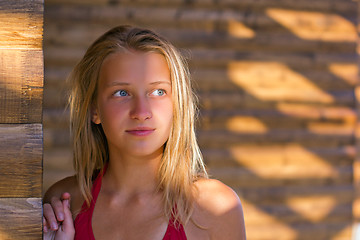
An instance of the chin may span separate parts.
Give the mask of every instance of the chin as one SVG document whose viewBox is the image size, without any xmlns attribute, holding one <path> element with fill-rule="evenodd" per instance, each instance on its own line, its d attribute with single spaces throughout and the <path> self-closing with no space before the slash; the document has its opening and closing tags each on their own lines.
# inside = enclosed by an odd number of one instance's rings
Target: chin
<svg viewBox="0 0 360 240">
<path fill-rule="evenodd" d="M 133 148 L 132 151 L 133 155 L 137 157 L 156 157 L 160 155 L 162 155 L 163 151 L 163 147 L 155 149 L 153 148 L 139 147 L 141 148 Z"/>
</svg>

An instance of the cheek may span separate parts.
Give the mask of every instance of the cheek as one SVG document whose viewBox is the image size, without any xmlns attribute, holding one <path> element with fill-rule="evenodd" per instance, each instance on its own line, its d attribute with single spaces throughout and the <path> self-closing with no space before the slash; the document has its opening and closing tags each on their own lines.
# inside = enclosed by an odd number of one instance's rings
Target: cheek
<svg viewBox="0 0 360 240">
<path fill-rule="evenodd" d="M 167 104 L 163 104 L 159 105 L 157 109 L 158 115 L 161 119 L 161 125 L 165 127 L 166 125 L 166 129 L 167 133 L 169 133 L 173 123 L 173 108 L 172 103 L 165 103 Z"/>
<path fill-rule="evenodd" d="M 121 118 L 122 119 L 125 114 L 123 113 L 127 110 L 122 106 L 119 106 L 115 104 L 109 104 L 101 106 L 100 116 L 101 122 L 106 124 L 106 123 L 110 124 L 114 122 L 119 122 Z"/>
<path fill-rule="evenodd" d="M 167 109 L 167 117 L 170 127 L 171 127 L 173 120 L 174 114 L 173 109 L 173 105 L 172 103 L 170 104 L 169 105 Z"/>
<path fill-rule="evenodd" d="M 173 111 L 173 107 L 169 108 L 168 120 L 167 124 L 168 124 L 167 134 L 169 137 L 172 127 L 173 127 L 174 115 Z"/>
</svg>

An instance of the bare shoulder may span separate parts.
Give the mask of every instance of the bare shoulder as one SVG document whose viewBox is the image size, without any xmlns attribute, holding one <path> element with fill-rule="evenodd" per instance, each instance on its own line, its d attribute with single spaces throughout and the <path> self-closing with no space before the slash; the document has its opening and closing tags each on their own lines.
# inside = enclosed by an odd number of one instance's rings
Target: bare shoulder
<svg viewBox="0 0 360 240">
<path fill-rule="evenodd" d="M 231 210 L 232 208 L 241 206 L 240 200 L 238 196 L 231 188 L 219 181 L 214 179 L 203 179 L 196 182 L 195 185 L 197 189 L 197 202 L 202 208 L 207 209 L 215 214 L 226 211 Z"/>
<path fill-rule="evenodd" d="M 195 182 L 196 190 L 194 216 L 195 221 L 207 228 L 211 239 L 225 239 L 229 240 L 234 239 L 246 239 L 243 211 L 241 202 L 237 194 L 229 187 L 218 180 L 210 179 L 203 179 Z"/>
<path fill-rule="evenodd" d="M 82 207 L 81 206 L 84 200 L 79 189 L 77 180 L 75 176 L 69 176 L 57 182 L 50 187 L 46 192 L 44 196 L 43 201 L 45 203 L 50 203 L 54 199 L 60 199 L 63 193 L 69 193 L 71 198 L 71 208 L 75 210 L 76 210 Z"/>
</svg>

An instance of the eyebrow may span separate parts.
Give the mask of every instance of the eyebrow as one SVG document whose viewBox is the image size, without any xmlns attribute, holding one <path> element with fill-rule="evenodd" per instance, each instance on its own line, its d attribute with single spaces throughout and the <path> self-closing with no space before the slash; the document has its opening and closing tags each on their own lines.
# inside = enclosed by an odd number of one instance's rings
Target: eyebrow
<svg viewBox="0 0 360 240">
<path fill-rule="evenodd" d="M 124 82 L 120 82 L 114 81 L 116 82 L 112 82 L 106 85 L 107 87 L 118 86 L 123 86 L 130 85 L 130 83 Z"/>
<path fill-rule="evenodd" d="M 150 85 L 167 84 L 171 85 L 172 84 L 168 81 L 154 81 L 156 82 L 151 82 Z"/>
<path fill-rule="evenodd" d="M 116 82 L 112 82 L 108 84 L 107 83 L 107 87 L 120 86 L 128 86 L 132 84 L 126 82 L 122 82 L 114 81 Z M 150 85 L 151 85 L 167 84 L 171 86 L 171 83 L 168 81 L 154 81 L 156 82 L 151 82 Z"/>
</svg>

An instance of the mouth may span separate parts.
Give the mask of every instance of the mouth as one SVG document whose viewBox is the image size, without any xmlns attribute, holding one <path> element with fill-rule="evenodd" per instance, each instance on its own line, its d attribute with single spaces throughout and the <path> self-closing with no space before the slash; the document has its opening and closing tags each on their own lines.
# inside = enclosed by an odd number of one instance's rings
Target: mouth
<svg viewBox="0 0 360 240">
<path fill-rule="evenodd" d="M 153 128 L 143 127 L 139 127 L 137 128 L 126 130 L 126 132 L 132 135 L 137 136 L 147 136 L 154 132 L 156 130 Z"/>
</svg>

